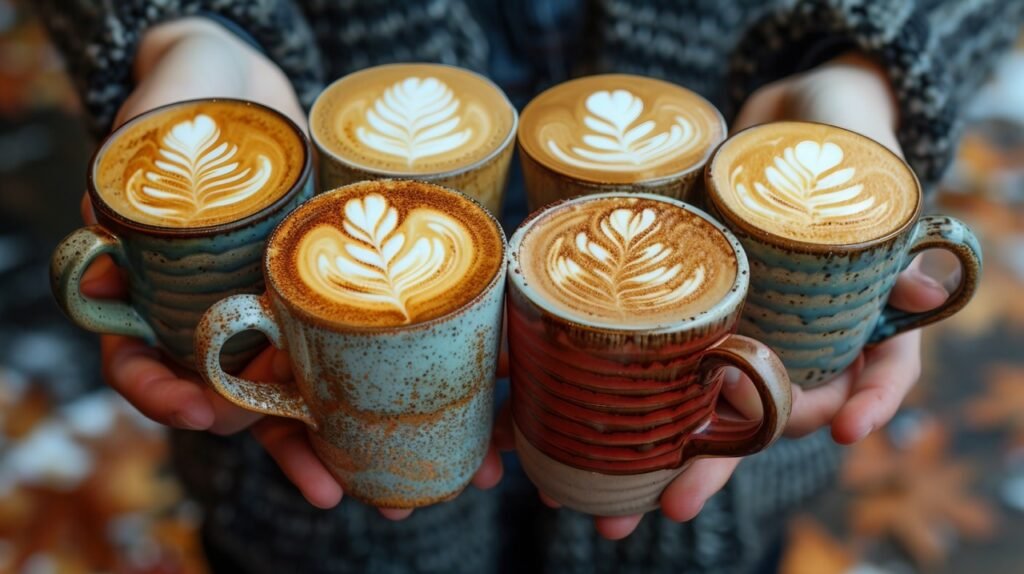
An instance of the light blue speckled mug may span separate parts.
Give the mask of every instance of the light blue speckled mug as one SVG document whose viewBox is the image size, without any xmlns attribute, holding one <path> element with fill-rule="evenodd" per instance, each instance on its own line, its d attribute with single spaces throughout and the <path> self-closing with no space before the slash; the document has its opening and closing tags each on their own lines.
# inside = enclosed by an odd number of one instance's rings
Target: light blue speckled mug
<svg viewBox="0 0 1024 574">
<path fill-rule="evenodd" d="M 180 102 L 157 108 L 126 123 L 108 137 L 93 156 L 87 179 L 88 193 L 99 224 L 76 229 L 59 244 L 51 258 L 51 286 L 59 306 L 75 324 L 90 331 L 138 337 L 159 348 L 179 365 L 194 370 L 193 332 L 205 309 L 228 294 L 263 292 L 263 279 L 260 267 L 266 238 L 282 218 L 314 193 L 310 145 L 299 127 L 277 111 L 245 100 L 208 99 Z M 98 256 L 109 254 L 126 274 L 130 301 L 97 300 L 82 296 L 79 286 L 83 273 Z M 229 343 L 222 358 L 228 370 L 238 370 L 267 343 L 256 333 L 245 333 Z"/>
<path fill-rule="evenodd" d="M 804 122 L 775 122 L 743 130 L 720 146 L 705 170 L 709 209 L 737 235 L 750 261 L 751 282 L 739 332 L 770 345 L 782 359 L 793 383 L 811 387 L 832 379 L 856 360 L 863 347 L 944 319 L 964 307 L 976 291 L 982 268 L 982 253 L 977 237 L 961 222 L 948 216 L 921 216 L 922 191 L 915 174 L 903 160 L 876 141 L 838 127 Z M 960 282 L 943 305 L 928 312 L 908 313 L 886 304 L 900 272 L 922 251 L 940 248 L 954 254 L 961 264 Z"/>
<path fill-rule="evenodd" d="M 314 450 L 350 496 L 380 508 L 415 508 L 446 500 L 458 494 L 468 484 L 487 452 L 492 424 L 493 393 L 501 333 L 505 280 L 505 238 L 497 221 L 478 203 L 458 192 L 423 182 L 380 180 L 354 184 L 318 195 L 285 219 L 270 238 L 264 265 L 268 293 L 262 296 L 237 295 L 216 303 L 204 316 L 195 336 L 201 375 L 223 396 L 244 409 L 304 421 Z M 295 383 L 259 384 L 226 374 L 217 363 L 223 344 L 235 334 L 250 329 L 261 331 L 290 355 Z"/>
</svg>

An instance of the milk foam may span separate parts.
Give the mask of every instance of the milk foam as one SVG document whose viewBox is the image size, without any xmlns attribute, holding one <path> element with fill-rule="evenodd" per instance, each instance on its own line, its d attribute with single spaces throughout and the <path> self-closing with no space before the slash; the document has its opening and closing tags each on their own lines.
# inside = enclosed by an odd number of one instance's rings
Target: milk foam
<svg viewBox="0 0 1024 574">
<path fill-rule="evenodd" d="M 668 176 L 702 166 L 712 149 L 724 138 L 724 121 L 711 104 L 684 88 L 649 78 L 621 75 L 601 75 L 588 77 L 559 85 L 538 96 L 524 109 L 520 131 L 520 145 L 536 160 L 558 172 L 589 180 L 615 182 L 636 182 Z"/>
<path fill-rule="evenodd" d="M 917 182 L 905 164 L 878 144 L 866 138 L 830 126 L 787 122 L 767 125 L 740 133 L 724 145 L 712 168 L 715 193 L 734 214 L 767 231 L 794 239 L 818 243 L 857 243 L 885 235 L 906 222 L 917 206 Z"/>
<path fill-rule="evenodd" d="M 724 236 L 712 224 L 676 205 L 651 199 L 616 197 L 581 202 L 555 207 L 532 223 L 519 249 L 519 257 L 527 282 L 558 308 L 586 319 L 620 323 L 624 326 L 678 320 L 711 308 L 726 295 L 735 280 L 737 263 L 733 251 Z"/>
</svg>

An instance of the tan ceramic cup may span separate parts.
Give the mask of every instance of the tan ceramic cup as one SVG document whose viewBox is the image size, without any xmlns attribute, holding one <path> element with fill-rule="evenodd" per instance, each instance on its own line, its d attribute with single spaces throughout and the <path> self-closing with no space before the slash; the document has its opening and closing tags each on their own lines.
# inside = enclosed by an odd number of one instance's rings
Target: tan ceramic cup
<svg viewBox="0 0 1024 574">
<path fill-rule="evenodd" d="M 557 85 L 539 95 L 524 108 L 519 123 L 517 139 L 530 209 L 535 210 L 558 200 L 597 193 L 628 192 L 650 193 L 690 201 L 694 189 L 701 184 L 702 170 L 712 152 L 725 138 L 727 131 L 724 119 L 716 108 L 704 98 L 678 85 L 648 77 L 622 74 L 606 74 L 584 77 Z"/>
<path fill-rule="evenodd" d="M 361 181 L 376 179 L 413 179 L 432 183 L 460 191 L 477 200 L 496 217 L 500 215 L 514 145 L 518 114 L 504 93 L 489 80 L 471 71 L 447 65 L 422 63 L 405 63 L 372 67 L 343 77 L 326 88 L 317 99 L 310 112 L 310 136 L 319 153 L 319 190 L 324 191 Z M 502 127 L 490 138 L 476 138 L 479 125 L 472 122 L 486 115 L 499 120 Z M 465 134 L 465 143 L 457 145 L 457 136 Z M 368 147 L 379 142 L 383 152 Z"/>
</svg>

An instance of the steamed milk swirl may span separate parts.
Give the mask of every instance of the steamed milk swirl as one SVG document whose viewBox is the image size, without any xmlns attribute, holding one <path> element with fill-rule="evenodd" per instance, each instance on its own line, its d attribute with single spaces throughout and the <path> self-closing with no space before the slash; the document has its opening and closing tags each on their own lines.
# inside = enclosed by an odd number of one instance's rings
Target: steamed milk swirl
<svg viewBox="0 0 1024 574">
<path fill-rule="evenodd" d="M 427 183 L 404 181 L 376 181 L 352 185 L 316 198 L 300 207 L 279 229 L 271 240 L 268 261 L 277 268 L 271 274 L 286 297 L 311 315 L 347 325 L 379 327 L 418 323 L 452 312 L 477 296 L 491 281 L 502 262 L 502 238 L 497 224 L 482 208 L 459 194 Z"/>
<path fill-rule="evenodd" d="M 795 122 L 781 122 L 761 126 L 741 132 L 724 144 L 712 162 L 711 175 L 716 183 L 716 198 L 735 216 L 767 232 L 790 239 L 819 244 L 851 244 L 876 239 L 903 225 L 914 214 L 917 199 L 914 175 L 900 159 L 879 144 L 863 136 L 827 125 Z"/>
<path fill-rule="evenodd" d="M 725 130 L 723 119 L 714 107 L 701 97 L 679 86 L 646 77 L 613 74 L 592 76 L 560 84 L 538 96 L 523 111 L 520 127 L 520 142 L 526 153 L 551 169 L 583 180 L 614 183 L 631 183 L 667 177 L 702 165 L 713 149 L 724 138 Z"/>
<path fill-rule="evenodd" d="M 450 66 L 430 64 L 396 64 L 371 68 L 352 74 L 333 84 L 321 95 L 311 113 L 311 131 L 317 142 L 340 159 L 363 169 L 399 174 L 431 174 L 464 168 L 483 160 L 497 151 L 510 135 L 514 121 L 514 114 L 503 93 L 488 80 L 471 72 Z"/>
<path fill-rule="evenodd" d="M 106 146 L 96 171 L 97 190 L 105 202 L 122 216 L 137 222 L 156 226 L 177 228 L 210 226 L 234 221 L 261 210 L 285 194 L 298 178 L 305 161 L 305 151 L 300 137 L 293 126 L 262 109 L 242 102 L 226 101 L 205 101 L 189 105 L 180 105 L 133 122 Z"/>
<path fill-rule="evenodd" d="M 614 325 L 622 328 L 641 327 L 683 320 L 712 307 L 728 292 L 735 280 L 735 257 L 725 237 L 708 222 L 672 204 L 645 198 L 606 198 L 557 208 L 532 224 L 519 249 L 521 266 L 530 287 L 539 291 L 544 299 L 569 316 L 582 321 Z"/>
</svg>

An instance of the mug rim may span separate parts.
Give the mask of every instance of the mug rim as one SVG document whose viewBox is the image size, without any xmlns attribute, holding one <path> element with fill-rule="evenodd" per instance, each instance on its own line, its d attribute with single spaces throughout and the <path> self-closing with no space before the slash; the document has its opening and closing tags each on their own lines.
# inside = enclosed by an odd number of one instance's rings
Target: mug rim
<svg viewBox="0 0 1024 574">
<path fill-rule="evenodd" d="M 104 137 L 93 153 L 89 163 L 87 175 L 87 193 L 97 214 L 121 227 L 151 236 L 168 237 L 204 237 L 213 236 L 239 229 L 268 218 L 290 202 L 308 184 L 312 169 L 312 155 L 308 139 L 298 124 L 281 112 L 264 104 L 245 99 L 216 97 L 212 98 L 196 98 L 169 103 L 151 109 L 130 119 Z M 287 191 L 270 204 L 239 219 L 214 225 L 191 227 L 173 227 L 152 225 L 136 221 L 120 213 L 104 201 L 97 188 L 95 177 L 99 163 L 108 147 L 129 128 L 137 123 L 171 109 L 203 103 L 225 103 L 258 109 L 276 116 L 286 124 L 300 141 L 303 155 L 302 166 L 296 178 Z M 100 224 L 104 224 L 105 220 L 98 217 Z"/>
<path fill-rule="evenodd" d="M 497 284 L 504 282 L 505 266 L 508 250 L 508 243 L 503 229 L 496 217 L 473 197 L 458 190 L 431 182 L 411 179 L 382 179 L 356 182 L 324 191 L 307 200 L 281 220 L 267 237 L 262 266 L 267 293 L 287 307 L 290 313 L 306 322 L 324 327 L 334 332 L 371 335 L 386 334 L 396 334 L 424 330 L 448 321 L 464 313 L 475 306 L 492 292 Z M 390 326 L 367 326 L 349 325 L 333 319 L 310 313 L 287 298 L 278 287 L 276 278 L 271 271 L 270 260 L 270 247 L 276 241 L 284 226 L 294 215 L 300 209 L 328 199 L 339 191 L 355 186 L 388 182 L 409 183 L 434 186 L 467 199 L 478 209 L 483 212 L 494 226 L 501 241 L 501 253 L 495 273 L 484 287 L 473 297 L 451 311 L 424 321 Z"/>
<path fill-rule="evenodd" d="M 349 168 L 379 178 L 399 180 L 418 180 L 432 183 L 436 180 L 457 176 L 477 169 L 501 155 L 515 139 L 519 124 L 519 113 L 505 92 L 491 79 L 470 69 L 444 63 L 407 61 L 377 65 L 354 71 L 334 80 L 317 95 L 307 117 L 307 125 L 311 140 L 320 154 Z M 401 67 L 402 66 L 426 66 L 453 69 L 474 76 L 489 85 L 499 93 L 513 116 L 508 132 L 495 149 L 473 163 L 443 171 L 417 172 L 404 172 L 377 168 L 366 166 L 341 156 L 321 142 L 313 125 L 313 119 L 326 94 L 337 85 L 354 76 L 379 68 Z"/>
<path fill-rule="evenodd" d="M 750 274 L 749 263 L 745 251 L 736 236 L 724 225 L 699 208 L 671 197 L 650 193 L 624 192 L 619 191 L 583 195 L 558 201 L 538 209 L 519 225 L 509 241 L 507 253 L 507 277 L 512 286 L 541 311 L 573 326 L 606 333 L 634 335 L 638 334 L 653 335 L 676 334 L 698 329 L 735 313 L 738 320 L 738 311 L 744 303 L 749 289 Z M 703 220 L 719 232 L 732 251 L 736 261 L 734 281 L 725 294 L 710 307 L 684 319 L 642 326 L 629 326 L 598 321 L 590 321 L 566 313 L 531 291 L 527 284 L 519 260 L 519 252 L 523 241 L 531 229 L 544 215 L 568 206 L 595 200 L 624 197 L 649 199 L 678 207 Z"/>
<path fill-rule="evenodd" d="M 526 117 L 535 103 L 545 95 L 566 85 L 586 81 L 597 78 L 605 78 L 617 76 L 632 79 L 638 78 L 663 84 L 686 91 L 706 104 L 715 114 L 721 129 L 722 140 L 710 145 L 698 161 L 685 169 L 662 176 L 623 182 L 608 181 L 608 179 L 580 177 L 567 174 L 556 168 L 552 162 L 545 161 L 533 154 L 523 142 L 526 138 L 522 134 L 523 123 L 521 121 L 516 132 L 516 138 L 519 150 L 541 166 L 561 177 L 594 185 L 607 186 L 657 186 L 686 176 L 702 169 L 709 163 L 715 151 L 728 137 L 728 125 L 721 111 L 709 100 L 700 94 L 681 85 L 658 78 L 638 74 L 618 73 L 600 73 L 583 76 L 559 83 L 544 90 L 532 98 L 523 109 L 521 116 Z"/>
<path fill-rule="evenodd" d="M 892 150 L 866 135 L 838 126 L 822 122 L 784 120 L 750 126 L 733 134 L 717 146 L 705 167 L 704 174 L 705 188 L 709 203 L 728 225 L 734 225 L 748 235 L 770 245 L 781 247 L 795 252 L 816 255 L 835 253 L 844 254 L 855 253 L 888 243 L 901 236 L 914 226 L 920 218 L 923 207 L 923 191 L 918 177 L 907 161 Z M 915 206 L 905 221 L 883 235 L 869 240 L 852 243 L 817 243 L 793 239 L 758 227 L 740 217 L 721 200 L 713 171 L 715 163 L 724 147 L 735 137 L 743 133 L 780 124 L 794 124 L 823 126 L 842 131 L 867 141 L 876 146 L 900 162 L 911 176 L 916 193 Z"/>
</svg>

